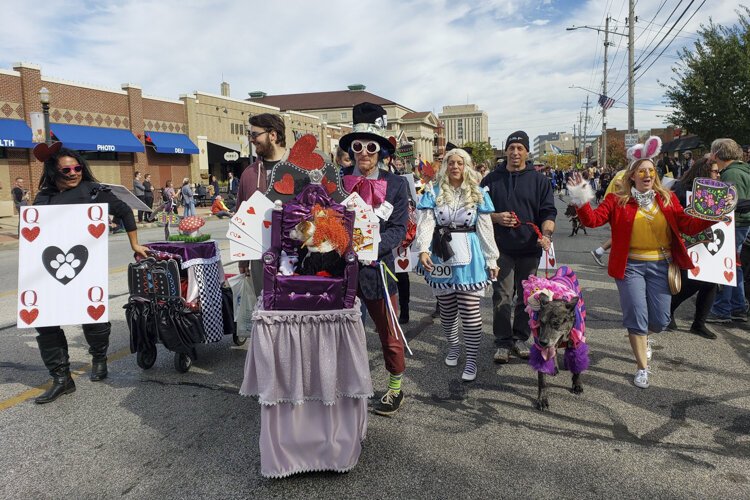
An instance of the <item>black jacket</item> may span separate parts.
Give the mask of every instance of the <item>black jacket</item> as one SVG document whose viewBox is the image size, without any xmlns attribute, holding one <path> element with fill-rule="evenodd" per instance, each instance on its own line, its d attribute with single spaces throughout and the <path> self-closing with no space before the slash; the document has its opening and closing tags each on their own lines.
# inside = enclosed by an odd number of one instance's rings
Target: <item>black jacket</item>
<svg viewBox="0 0 750 500">
<path fill-rule="evenodd" d="M 541 256 L 542 249 L 537 245 L 538 235 L 526 222 L 533 222 L 541 229 L 542 223 L 548 220 L 555 221 L 557 213 L 554 203 L 553 190 L 548 179 L 528 165 L 525 169 L 515 172 L 508 172 L 506 161 L 482 179 L 481 186 L 488 188 L 490 197 L 497 213 L 508 211 L 515 212 L 522 224 L 519 228 L 509 228 L 494 224 L 495 239 L 500 252 L 513 256 Z"/>
<path fill-rule="evenodd" d="M 79 185 L 72 189 L 61 192 L 55 188 L 45 187 L 38 193 L 34 201 L 34 205 L 51 205 L 74 204 L 107 203 L 109 207 L 109 214 L 122 220 L 124 227 L 127 232 L 133 231 L 137 229 L 132 209 L 126 203 L 122 201 L 113 194 L 110 189 L 97 183 L 89 181 L 82 181 Z"/>
<path fill-rule="evenodd" d="M 379 168 L 378 180 L 386 180 L 387 186 L 385 200 L 393 206 L 393 210 L 388 220 L 380 220 L 380 241 L 378 249 L 378 259 L 387 265 L 391 272 L 395 272 L 394 265 L 393 249 L 397 248 L 406 235 L 406 228 L 408 217 L 408 183 L 405 179 Z M 381 280 L 378 267 L 372 266 L 364 266 L 360 264 L 359 277 L 359 288 L 365 299 L 372 300 L 383 299 Z M 397 293 L 397 287 L 392 278 L 388 275 L 388 295 L 393 295 Z M 342 175 L 352 175 L 354 167 L 341 169 Z"/>
</svg>

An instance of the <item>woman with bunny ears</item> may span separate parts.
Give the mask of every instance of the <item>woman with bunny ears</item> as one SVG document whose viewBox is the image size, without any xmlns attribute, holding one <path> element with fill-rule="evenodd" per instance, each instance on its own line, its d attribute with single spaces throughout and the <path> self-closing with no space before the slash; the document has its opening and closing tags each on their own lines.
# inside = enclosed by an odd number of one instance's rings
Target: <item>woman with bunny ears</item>
<svg viewBox="0 0 750 500">
<path fill-rule="evenodd" d="M 618 189 L 608 195 L 596 209 L 592 209 L 589 203 L 595 196 L 590 187 L 577 173 L 572 175 L 568 183 L 572 203 L 576 205 L 579 219 L 586 227 L 597 227 L 610 223 L 612 244 L 607 273 L 615 279 L 619 293 L 624 326 L 627 330 L 637 365 L 634 383 L 639 388 L 649 388 L 649 374 L 648 363 L 652 357 L 648 334 L 663 332 L 670 320 L 671 295 L 668 280 L 669 261 L 674 261 L 681 269 L 693 269 L 693 265 L 680 234 L 694 235 L 714 223 L 687 216 L 675 195 L 661 185 L 654 162 L 661 149 L 661 139 L 653 135 L 644 144 L 631 147 L 628 151 L 629 166 Z"/>
</svg>

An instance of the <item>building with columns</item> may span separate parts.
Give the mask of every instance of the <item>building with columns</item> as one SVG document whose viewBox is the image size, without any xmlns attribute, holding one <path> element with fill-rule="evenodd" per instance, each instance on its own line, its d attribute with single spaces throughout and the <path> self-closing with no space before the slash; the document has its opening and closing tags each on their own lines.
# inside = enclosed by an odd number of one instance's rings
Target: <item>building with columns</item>
<svg viewBox="0 0 750 500">
<path fill-rule="evenodd" d="M 480 110 L 476 104 L 467 104 L 465 105 L 453 105 L 443 106 L 443 112 L 438 115 L 445 128 L 445 134 L 446 140 L 462 147 L 466 142 L 490 142 L 489 133 L 488 116 L 485 111 Z"/>
</svg>

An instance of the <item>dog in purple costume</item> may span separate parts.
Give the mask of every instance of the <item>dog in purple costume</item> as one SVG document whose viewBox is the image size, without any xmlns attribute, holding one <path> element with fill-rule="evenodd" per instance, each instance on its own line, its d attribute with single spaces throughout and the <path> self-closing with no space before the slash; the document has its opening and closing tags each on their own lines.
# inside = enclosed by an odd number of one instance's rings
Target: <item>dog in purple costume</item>
<svg viewBox="0 0 750 500">
<path fill-rule="evenodd" d="M 536 406 L 541 412 L 549 408 L 547 392 L 546 375 L 554 375 L 558 373 L 556 353 L 558 347 L 565 347 L 564 367 L 572 373 L 572 393 L 579 394 L 583 392 L 581 373 L 587 369 L 589 364 L 588 347 L 585 341 L 585 322 L 586 312 L 582 294 L 576 275 L 568 266 L 562 266 L 551 279 L 543 278 L 532 275 L 523 282 L 524 300 L 529 318 L 529 323 L 534 340 L 534 344 L 530 351 L 529 364 L 538 374 L 538 395 Z"/>
</svg>

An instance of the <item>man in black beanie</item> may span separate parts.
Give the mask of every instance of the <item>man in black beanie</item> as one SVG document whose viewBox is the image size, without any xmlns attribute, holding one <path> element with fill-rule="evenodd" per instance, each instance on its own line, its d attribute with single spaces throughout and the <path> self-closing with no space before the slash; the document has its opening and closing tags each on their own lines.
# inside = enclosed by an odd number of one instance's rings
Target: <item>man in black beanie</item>
<svg viewBox="0 0 750 500">
<path fill-rule="evenodd" d="M 524 131 L 516 131 L 509 136 L 506 142 L 506 159 L 482 180 L 481 187 L 487 187 L 495 208 L 492 218 L 496 242 L 501 254 L 497 262 L 500 269 L 497 281 L 493 283 L 493 330 L 497 349 L 493 359 L 498 363 L 507 363 L 511 353 L 525 359 L 529 356 L 529 318 L 524 308 L 522 281 L 532 274 L 536 274 L 539 260 L 543 250 L 549 249 L 554 231 L 557 212 L 555 207 L 551 183 L 544 175 L 527 166 L 529 151 L 529 137 Z M 543 237 L 539 238 L 534 230 L 527 222 L 532 222 L 541 229 Z M 511 309 L 515 310 L 511 325 Z"/>
</svg>

